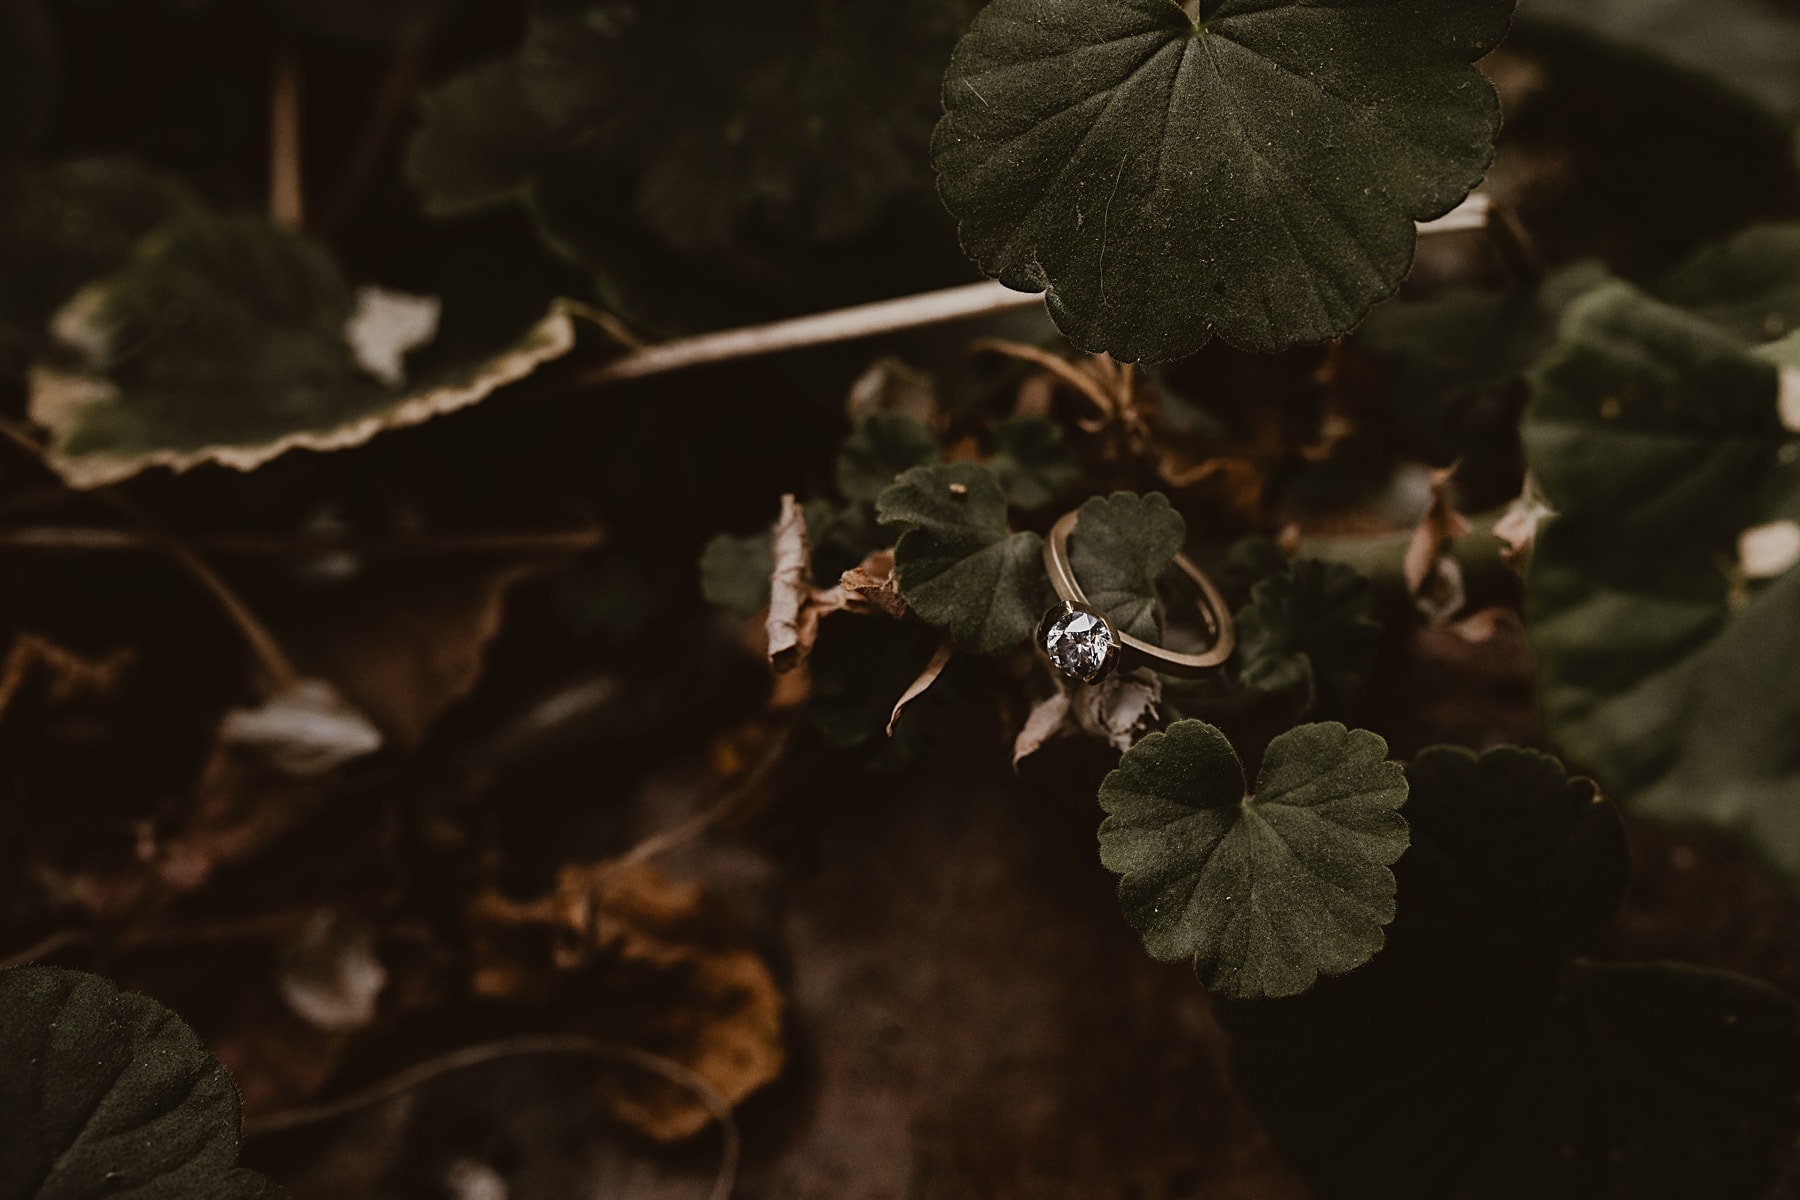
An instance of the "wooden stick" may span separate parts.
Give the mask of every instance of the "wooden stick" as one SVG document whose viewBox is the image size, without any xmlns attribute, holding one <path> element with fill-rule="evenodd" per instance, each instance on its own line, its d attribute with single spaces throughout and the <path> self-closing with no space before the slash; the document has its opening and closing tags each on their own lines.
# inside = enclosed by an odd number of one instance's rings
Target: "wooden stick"
<svg viewBox="0 0 1800 1200">
<path fill-rule="evenodd" d="M 304 222 L 301 140 L 301 82 L 298 53 L 290 42 L 277 49 L 272 75 L 270 129 L 270 182 L 269 195 L 270 215 L 275 224 L 290 229 L 302 229 Z"/>
</svg>

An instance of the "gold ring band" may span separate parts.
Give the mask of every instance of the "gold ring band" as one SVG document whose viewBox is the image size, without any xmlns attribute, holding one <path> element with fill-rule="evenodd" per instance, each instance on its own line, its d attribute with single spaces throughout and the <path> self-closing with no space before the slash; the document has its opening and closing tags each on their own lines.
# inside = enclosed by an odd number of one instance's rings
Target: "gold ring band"
<svg viewBox="0 0 1800 1200">
<path fill-rule="evenodd" d="M 1212 644 L 1201 653 L 1180 653 L 1151 644 L 1117 630 L 1108 616 L 1090 604 L 1073 571 L 1068 554 L 1068 540 L 1079 519 L 1078 509 L 1065 515 L 1053 526 L 1044 544 L 1044 560 L 1051 583 L 1062 603 L 1046 614 L 1039 627 L 1039 646 L 1066 677 L 1084 683 L 1095 684 L 1117 670 L 1147 667 L 1160 674 L 1191 678 L 1201 676 L 1225 663 L 1236 644 L 1232 618 L 1221 595 L 1206 575 L 1183 554 L 1176 554 L 1174 564 L 1197 585 L 1201 593 L 1199 608 Z"/>
</svg>

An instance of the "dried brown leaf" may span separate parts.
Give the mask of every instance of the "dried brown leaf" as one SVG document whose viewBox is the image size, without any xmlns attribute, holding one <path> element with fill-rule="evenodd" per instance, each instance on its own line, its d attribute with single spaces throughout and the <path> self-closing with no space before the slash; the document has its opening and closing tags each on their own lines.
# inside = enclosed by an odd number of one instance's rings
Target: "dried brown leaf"
<svg viewBox="0 0 1800 1200">
<path fill-rule="evenodd" d="M 811 584 L 811 551 L 803 509 L 791 493 L 781 498 L 781 511 L 774 533 L 770 604 L 766 621 L 768 639 L 767 652 L 772 667 L 779 673 L 791 671 L 807 658 L 816 640 L 820 614 L 813 601 L 814 593 Z"/>
<path fill-rule="evenodd" d="M 1493 535 L 1507 544 L 1500 552 L 1503 561 L 1515 571 L 1522 573 L 1528 561 L 1538 528 L 1544 519 L 1555 515 L 1529 475 L 1520 496 L 1514 499 L 1505 512 L 1493 527 Z"/>
<path fill-rule="evenodd" d="M 38 634 L 26 632 L 16 635 L 0 672 L 0 717 L 4 716 L 35 667 L 41 667 L 48 675 L 48 696 L 52 703 L 63 703 L 83 693 L 105 698 L 116 689 L 125 671 L 135 659 L 135 653 L 128 648 L 117 651 L 102 660 L 94 661 L 83 658 Z"/>
<path fill-rule="evenodd" d="M 886 728 L 887 736 L 892 737 L 896 725 L 905 709 L 927 691 L 938 679 L 954 654 L 954 647 L 951 640 L 945 639 L 938 647 L 930 660 L 915 680 L 911 683 L 895 705 Z"/>
<path fill-rule="evenodd" d="M 908 607 L 900 595 L 898 581 L 894 571 L 894 554 L 891 548 L 873 552 L 861 564 L 843 573 L 839 586 L 852 597 L 845 606 L 850 611 L 878 613 L 899 619 L 907 615 Z"/>
<path fill-rule="evenodd" d="M 1404 557 L 1402 566 L 1404 579 L 1419 611 L 1434 624 L 1444 623 L 1467 604 L 1467 595 L 1460 566 L 1446 548 L 1447 542 L 1471 533 L 1471 525 L 1456 509 L 1450 494 L 1450 486 L 1458 467 L 1454 465 L 1430 472 L 1430 501 L 1415 530 Z"/>
<path fill-rule="evenodd" d="M 1014 742 L 1012 763 L 1015 769 L 1026 758 L 1035 753 L 1054 738 L 1074 732 L 1077 728 L 1071 718 L 1069 696 L 1060 690 L 1040 700 L 1034 705 Z"/>
</svg>

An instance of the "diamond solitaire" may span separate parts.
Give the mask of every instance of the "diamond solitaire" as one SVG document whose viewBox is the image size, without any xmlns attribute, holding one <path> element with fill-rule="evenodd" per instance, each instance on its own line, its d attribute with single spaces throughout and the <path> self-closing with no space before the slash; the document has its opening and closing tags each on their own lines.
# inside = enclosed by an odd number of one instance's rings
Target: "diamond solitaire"
<svg viewBox="0 0 1800 1200">
<path fill-rule="evenodd" d="M 1042 645 L 1052 665 L 1072 681 L 1093 684 L 1106 677 L 1116 664 L 1119 647 L 1110 624 L 1102 614 L 1087 608 L 1065 604 L 1049 611 L 1040 627 Z"/>
</svg>

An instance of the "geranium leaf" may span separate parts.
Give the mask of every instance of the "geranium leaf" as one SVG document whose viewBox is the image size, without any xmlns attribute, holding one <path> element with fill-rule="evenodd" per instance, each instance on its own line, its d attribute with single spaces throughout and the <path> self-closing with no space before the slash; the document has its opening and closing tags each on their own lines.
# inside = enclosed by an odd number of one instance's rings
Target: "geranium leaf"
<svg viewBox="0 0 1800 1200">
<path fill-rule="evenodd" d="M 208 461 L 247 471 L 291 449 L 334 450 L 360 445 L 384 430 L 412 425 L 473 404 L 575 347 L 583 306 L 563 300 L 488 361 L 441 364 L 431 377 L 407 388 L 387 387 L 360 365 L 347 332 L 357 302 L 324 246 L 255 217 L 206 218 L 195 214 L 146 238 L 123 269 L 88 287 L 65 309 L 56 326 L 78 363 L 40 366 L 32 375 L 32 418 L 52 431 L 50 462 L 74 487 L 111 483 L 157 465 L 183 470 Z"/>
<path fill-rule="evenodd" d="M 993 430 L 994 454 L 990 464 L 1000 479 L 1010 504 L 1025 511 L 1045 508 L 1080 477 L 1080 468 L 1072 447 L 1068 444 L 1061 425 L 1045 418 L 1027 415 L 1015 415 L 997 423 Z"/>
<path fill-rule="evenodd" d="M 177 1016 L 145 996 L 122 992 L 103 978 L 58 968 L 27 967 L 0 972 L 0 1125 L 0 1196 L 22 1200 L 189 1200 L 275 1200 L 282 1192 L 264 1177 L 238 1167 L 239 1100 L 231 1080 Z"/>
<path fill-rule="evenodd" d="M 531 181 L 550 145 L 549 133 L 526 103 L 521 88 L 518 63 L 511 59 L 474 69 L 425 94 L 421 102 L 423 123 L 407 149 L 405 169 L 429 216 L 445 218 L 463 216 L 528 198 Z"/>
<path fill-rule="evenodd" d="M 1099 829 L 1102 862 L 1121 876 L 1120 902 L 1151 955 L 1164 961 L 1192 957 L 1199 977 L 1215 995 L 1230 998 L 1288 996 L 1304 992 L 1321 975 L 1339 975 L 1366 963 L 1383 945 L 1382 927 L 1393 917 L 1394 877 L 1389 867 L 1407 848 L 1407 824 L 1398 811 L 1408 795 L 1401 767 L 1386 761 L 1386 744 L 1379 736 L 1333 723 L 1303 726 L 1276 737 L 1268 748 L 1254 793 L 1247 794 L 1242 767 L 1224 734 L 1203 722 L 1186 720 L 1138 742 L 1103 783 L 1098 798 L 1108 817 Z"/>
<path fill-rule="evenodd" d="M 1165 610 L 1157 591 L 1157 581 L 1169 568 L 1186 540 L 1186 523 L 1162 494 L 1118 492 L 1106 497 L 1093 497 L 1081 506 L 1079 519 L 1069 541 L 1069 565 L 1091 603 L 1105 612 L 1120 631 L 1152 643 L 1162 642 Z"/>
<path fill-rule="evenodd" d="M 773 564 L 771 533 L 765 532 L 740 538 L 723 533 L 712 539 L 703 550 L 699 565 L 702 594 L 709 603 L 722 606 L 743 617 L 753 616 L 769 602 Z"/>
<path fill-rule="evenodd" d="M 1382 626 L 1372 618 L 1373 594 L 1367 579 L 1346 565 L 1302 558 L 1291 563 L 1281 573 L 1262 580 L 1252 590 L 1250 603 L 1237 614 L 1239 682 L 1261 691 L 1293 696 L 1301 716 L 1320 706 L 1340 708 L 1362 684 L 1372 664 Z"/>
<path fill-rule="evenodd" d="M 923 620 L 948 629 L 959 645 L 980 653 L 1002 653 L 1027 641 L 1052 599 L 1042 560 L 1042 539 L 1034 533 L 1007 533 L 1006 500 L 999 483 L 990 468 L 965 462 L 911 469 L 881 495 L 876 508 L 882 524 L 904 528 L 895 549 L 895 569 L 903 598 Z"/>
<path fill-rule="evenodd" d="M 1743 1200 L 1762 1194 L 1775 1146 L 1792 1136 L 1800 1050 L 1793 1003 L 1774 989 L 1741 977 L 1664 965 L 1595 965 L 1580 959 L 1612 917 L 1628 874 L 1624 838 L 1616 816 L 1588 784 L 1545 755 L 1507 746 L 1479 756 L 1457 747 L 1425 750 L 1408 770 L 1412 845 L 1397 865 L 1398 911 L 1384 951 L 1365 969 L 1292 999 L 1215 1006 L 1233 1041 L 1238 1076 L 1286 1152 L 1328 1200 L 1379 1195 L 1400 1200 L 1629 1197 Z"/>
<path fill-rule="evenodd" d="M 1750 529 L 1799 514 L 1791 435 L 1779 418 L 1777 367 L 1728 331 L 1760 325 L 1766 304 L 1717 308 L 1727 325 L 1716 325 L 1616 282 L 1579 301 L 1564 318 L 1559 345 L 1537 372 L 1522 435 L 1534 477 L 1556 515 L 1539 530 L 1527 582 L 1526 609 L 1546 723 L 1554 739 L 1634 809 L 1678 822 L 1698 821 L 1744 831 L 1762 852 L 1791 873 L 1800 874 L 1800 757 L 1789 734 L 1800 714 L 1788 664 L 1800 643 L 1800 574 L 1788 570 L 1769 583 L 1742 579 L 1737 565 L 1740 539 Z"/>
<path fill-rule="evenodd" d="M 937 440 L 921 422 L 905 416 L 877 412 L 861 421 L 841 449 L 836 464 L 836 483 L 844 498 L 853 502 L 873 502 L 904 472 L 916 466 L 930 465 L 940 457 Z"/>
<path fill-rule="evenodd" d="M 7 264 L 0 276 L 0 373 L 21 372 L 49 341 L 47 326 L 54 313 L 82 286 L 123 266 L 144 234 L 195 210 L 198 204 L 181 183 L 126 162 L 96 159 L 72 162 L 41 170 L 20 172 L 0 182 L 0 260 Z"/>
<path fill-rule="evenodd" d="M 1194 352 L 1215 332 L 1243 349 L 1273 350 L 1339 336 L 1396 288 L 1413 260 L 1416 221 L 1449 211 L 1480 181 L 1491 159 L 1500 113 L 1493 90 L 1470 64 L 1496 46 L 1508 27 L 1513 0 L 1396 0 L 1341 5 L 1289 0 L 1222 0 L 1197 24 L 1172 0 L 994 0 L 957 47 L 943 88 L 946 114 L 932 142 L 941 195 L 960 223 L 964 246 L 985 272 L 1020 290 L 1043 291 L 1060 328 L 1079 346 L 1126 360 L 1168 360 Z"/>
</svg>

